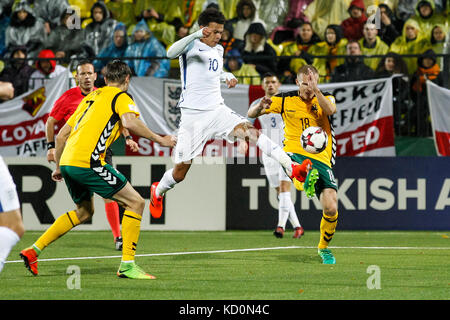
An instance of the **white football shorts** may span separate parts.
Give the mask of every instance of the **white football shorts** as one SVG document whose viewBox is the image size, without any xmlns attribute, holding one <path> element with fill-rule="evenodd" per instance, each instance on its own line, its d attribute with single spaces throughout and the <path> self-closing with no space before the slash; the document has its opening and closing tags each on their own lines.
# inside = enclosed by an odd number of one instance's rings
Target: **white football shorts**
<svg viewBox="0 0 450 320">
<path fill-rule="evenodd" d="M 16 186 L 10 173 L 7 166 L 3 160 L 3 159 L 0 155 L 0 213 L 20 209 L 20 204 L 17 193 Z"/>
<path fill-rule="evenodd" d="M 236 126 L 241 123 L 248 122 L 246 118 L 231 109 L 224 104 L 220 104 L 215 109 L 207 110 L 198 110 L 181 108 L 181 119 L 178 131 L 177 142 L 174 152 L 174 159 L 175 163 L 180 163 L 192 160 L 203 152 L 204 146 L 209 140 L 216 139 L 225 139 L 232 143 L 234 140 L 230 134 Z"/>
<path fill-rule="evenodd" d="M 262 162 L 264 166 L 264 170 L 268 181 L 271 188 L 276 188 L 280 186 L 280 181 L 286 181 L 290 182 L 291 180 L 287 175 L 279 162 L 275 160 L 263 153 L 262 154 Z"/>
</svg>

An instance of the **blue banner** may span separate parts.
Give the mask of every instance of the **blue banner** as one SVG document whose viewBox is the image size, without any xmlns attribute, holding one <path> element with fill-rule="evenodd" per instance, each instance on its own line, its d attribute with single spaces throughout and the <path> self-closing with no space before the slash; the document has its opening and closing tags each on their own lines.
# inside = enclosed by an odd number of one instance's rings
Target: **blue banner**
<svg viewBox="0 0 450 320">
<path fill-rule="evenodd" d="M 338 208 L 339 212 L 338 229 L 343 230 L 450 230 L 450 161 L 446 157 L 339 157 L 333 170 L 339 186 L 338 199 Z M 272 229 L 276 227 L 278 216 L 276 192 L 269 187 L 260 164 L 229 164 L 227 168 L 227 229 Z M 318 230 L 321 216 L 321 207 L 318 199 L 308 200 L 301 192 L 293 192 L 293 198 L 299 219 L 305 229 Z"/>
</svg>

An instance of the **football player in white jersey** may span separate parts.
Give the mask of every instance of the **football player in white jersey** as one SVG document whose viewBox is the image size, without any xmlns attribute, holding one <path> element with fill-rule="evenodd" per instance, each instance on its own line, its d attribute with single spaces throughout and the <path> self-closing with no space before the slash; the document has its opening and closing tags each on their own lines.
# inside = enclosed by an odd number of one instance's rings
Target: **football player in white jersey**
<svg viewBox="0 0 450 320">
<path fill-rule="evenodd" d="M 293 238 L 299 238 L 304 234 L 304 230 L 300 223 L 291 198 L 291 180 L 287 175 L 279 163 L 263 153 L 262 158 L 266 176 L 269 182 L 269 185 L 277 190 L 279 203 L 278 214 L 278 223 L 273 235 L 279 238 L 283 237 L 288 218 L 294 229 L 294 233 Z M 284 136 L 284 123 L 280 114 L 274 113 L 268 113 L 258 117 L 261 127 L 261 131 L 282 147 Z M 265 92 L 265 96 L 268 98 L 278 94 L 281 83 L 275 74 L 271 73 L 267 73 L 263 75 L 262 83 L 262 87 Z M 254 118 L 258 115 L 253 110 L 258 109 L 262 97 L 253 102 L 250 106 L 248 113 L 248 118 Z"/>
<path fill-rule="evenodd" d="M 277 143 L 272 141 L 253 126 L 246 118 L 238 114 L 225 105 L 221 93 L 221 81 L 225 81 L 229 88 L 235 87 L 238 81 L 231 73 L 223 72 L 223 48 L 219 43 L 224 28 L 225 18 L 220 11 L 210 8 L 202 12 L 198 19 L 200 30 L 175 42 L 167 51 L 168 58 L 173 59 L 179 57 L 182 91 L 178 105 L 181 110 L 181 119 L 178 132 L 177 143 L 174 152 L 175 167 L 166 171 L 161 181 L 153 183 L 151 187 L 150 212 L 154 218 L 159 218 L 162 213 L 163 195 L 178 183 L 184 180 L 194 158 L 202 152 L 206 142 L 214 138 L 227 139 L 242 139 L 253 142 L 265 153 L 280 163 L 286 171 L 289 177 L 304 181 L 309 170 L 312 166 L 311 161 L 300 164 L 293 162 Z"/>
<path fill-rule="evenodd" d="M 23 235 L 25 231 L 23 225 L 19 201 L 16 189 L 16 186 L 6 165 L 1 156 L 0 157 L 0 273 L 3 268 L 5 262 L 8 257 L 11 250 Z"/>
</svg>

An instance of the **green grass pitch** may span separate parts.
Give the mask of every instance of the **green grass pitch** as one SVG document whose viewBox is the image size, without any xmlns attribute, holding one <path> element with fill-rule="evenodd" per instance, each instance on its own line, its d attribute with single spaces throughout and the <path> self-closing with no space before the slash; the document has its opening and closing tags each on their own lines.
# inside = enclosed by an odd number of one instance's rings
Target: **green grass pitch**
<svg viewBox="0 0 450 320">
<path fill-rule="evenodd" d="M 172 231 L 142 231 L 138 247 L 136 261 L 144 270 L 156 276 L 157 280 L 143 281 L 117 278 L 116 273 L 120 260 L 120 252 L 114 250 L 111 231 L 79 231 L 73 230 L 49 246 L 40 256 L 39 275 L 35 277 L 26 269 L 19 257 L 19 251 L 33 243 L 41 233 L 29 231 L 13 249 L 0 276 L 0 300 L 93 300 L 257 300 L 321 300 L 325 299 L 342 300 L 450 300 L 450 233 L 435 231 L 429 232 L 337 231 L 330 246 L 337 260 L 337 265 L 322 265 L 317 253 L 318 231 L 306 231 L 302 239 L 291 239 L 292 232 L 288 229 L 283 239 L 274 238 L 271 231 L 182 232 Z"/>
</svg>

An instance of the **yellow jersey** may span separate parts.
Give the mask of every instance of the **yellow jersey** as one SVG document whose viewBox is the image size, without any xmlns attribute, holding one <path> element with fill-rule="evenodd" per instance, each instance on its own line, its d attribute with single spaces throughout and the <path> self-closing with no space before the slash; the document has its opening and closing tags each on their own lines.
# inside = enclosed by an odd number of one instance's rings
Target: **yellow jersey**
<svg viewBox="0 0 450 320">
<path fill-rule="evenodd" d="M 272 102 L 271 106 L 267 109 L 263 110 L 262 113 L 280 113 L 284 122 L 284 145 L 283 150 L 290 153 L 300 154 L 319 161 L 331 167 L 335 165 L 336 147 L 336 141 L 333 127 L 329 118 L 323 111 L 318 102 L 316 96 L 310 101 L 303 101 L 299 96 L 298 91 L 292 91 L 281 93 L 271 98 Z M 328 134 L 328 143 L 326 148 L 323 152 L 316 154 L 312 154 L 305 151 L 301 145 L 301 137 L 303 130 L 312 126 L 320 127 Z M 335 99 L 330 93 L 323 93 L 326 98 L 335 105 Z"/>
<path fill-rule="evenodd" d="M 105 150 L 120 136 L 121 128 L 120 117 L 126 113 L 134 113 L 139 116 L 136 106 L 131 96 L 118 88 L 106 86 L 90 93 L 81 101 L 73 115 L 68 119 L 67 124 L 71 127 L 71 131 L 62 154 L 60 161 L 60 165 L 73 166 L 87 168 L 92 168 L 105 165 Z"/>
</svg>

